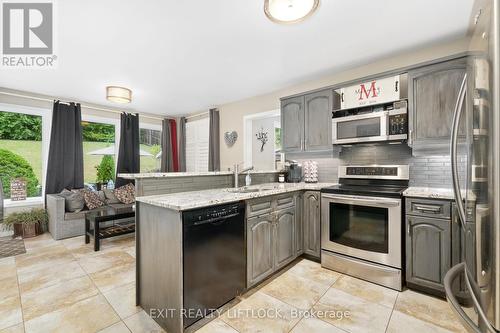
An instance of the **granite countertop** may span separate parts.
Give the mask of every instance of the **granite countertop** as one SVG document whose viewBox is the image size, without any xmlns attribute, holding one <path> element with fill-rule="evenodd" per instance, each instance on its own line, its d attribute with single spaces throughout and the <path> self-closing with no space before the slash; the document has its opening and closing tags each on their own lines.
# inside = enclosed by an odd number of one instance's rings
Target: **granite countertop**
<svg viewBox="0 0 500 333">
<path fill-rule="evenodd" d="M 245 187 L 247 189 L 267 189 L 262 191 L 245 193 L 235 192 L 235 188 L 229 188 L 215 189 L 187 192 L 160 195 L 137 197 L 136 201 L 164 208 L 180 211 L 197 208 L 245 200 L 290 192 L 305 190 L 319 190 L 323 188 L 335 185 L 335 183 L 269 183 Z"/>
<path fill-rule="evenodd" d="M 234 175 L 233 171 L 212 171 L 210 172 L 173 172 L 143 173 L 121 173 L 117 176 L 124 179 L 133 179 L 150 178 L 183 177 L 206 176 Z M 248 172 L 251 174 L 255 174 L 278 173 L 282 171 L 270 170 L 252 170 Z M 247 175 L 247 172 L 243 173 Z"/>
<path fill-rule="evenodd" d="M 404 196 L 411 197 L 431 198 L 438 199 L 455 200 L 453 189 L 449 188 L 441 188 L 419 187 L 410 187 L 403 192 Z"/>
</svg>

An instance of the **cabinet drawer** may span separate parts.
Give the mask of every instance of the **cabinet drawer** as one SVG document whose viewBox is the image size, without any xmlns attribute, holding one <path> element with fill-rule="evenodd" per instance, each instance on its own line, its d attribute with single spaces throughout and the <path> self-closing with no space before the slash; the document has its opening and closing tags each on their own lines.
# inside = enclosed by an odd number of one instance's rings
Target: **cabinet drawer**
<svg viewBox="0 0 500 333">
<path fill-rule="evenodd" d="M 449 219 L 451 218 L 451 205 L 450 201 L 440 200 L 423 199 L 411 198 L 406 198 L 406 214 L 438 218 Z"/>
<path fill-rule="evenodd" d="M 247 217 L 251 217 L 258 216 L 264 214 L 270 213 L 272 210 L 272 198 L 270 197 L 265 197 L 263 198 L 255 199 L 247 201 Z"/>
<path fill-rule="evenodd" d="M 294 207 L 295 201 L 294 202 L 295 195 L 293 194 L 282 194 L 284 195 L 279 195 L 275 197 L 275 210 L 279 210 L 291 207 Z"/>
</svg>

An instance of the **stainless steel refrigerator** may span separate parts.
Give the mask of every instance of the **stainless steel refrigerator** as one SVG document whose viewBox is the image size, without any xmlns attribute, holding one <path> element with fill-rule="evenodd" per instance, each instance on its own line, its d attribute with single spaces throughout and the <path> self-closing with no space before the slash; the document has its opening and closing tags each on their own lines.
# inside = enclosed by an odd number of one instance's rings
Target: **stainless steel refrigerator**
<svg viewBox="0 0 500 333">
<path fill-rule="evenodd" d="M 467 72 L 464 78 L 457 102 L 453 121 L 450 151 L 455 199 L 461 227 L 462 247 L 462 263 L 452 267 L 445 277 L 445 289 L 448 302 L 468 332 L 500 332 L 500 111 L 499 107 L 500 99 L 499 91 L 500 87 L 499 61 L 500 0 L 478 0 L 474 5 L 473 14 L 475 15 L 473 25 L 469 33 L 470 39 Z M 457 301 L 459 292 L 474 305 L 475 311 L 465 311 Z M 465 169 L 465 179 L 459 179 L 459 170 Z M 457 158 L 462 152 L 467 158 Z M 460 165 L 466 160 L 466 166 Z M 465 136 L 462 131 L 465 125 Z M 457 292 L 457 284 L 461 286 Z"/>
</svg>

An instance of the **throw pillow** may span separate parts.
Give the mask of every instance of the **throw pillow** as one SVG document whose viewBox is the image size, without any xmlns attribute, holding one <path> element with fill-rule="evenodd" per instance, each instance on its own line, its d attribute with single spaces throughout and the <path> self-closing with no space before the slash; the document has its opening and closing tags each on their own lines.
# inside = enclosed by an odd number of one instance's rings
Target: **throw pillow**
<svg viewBox="0 0 500 333">
<path fill-rule="evenodd" d="M 110 189 L 104 189 L 103 191 L 105 195 L 107 205 L 108 204 L 115 204 L 122 203 L 118 199 L 114 193 L 114 190 Z"/>
<path fill-rule="evenodd" d="M 65 189 L 58 195 L 65 199 L 65 211 L 68 212 L 77 212 L 81 211 L 84 207 L 85 203 L 83 196 L 78 192 L 74 191 L 70 191 L 66 189 Z"/>
<path fill-rule="evenodd" d="M 82 190 L 83 198 L 84 196 L 85 203 L 89 210 L 95 209 L 101 207 L 105 205 L 105 202 L 101 200 L 97 192 L 95 192 L 85 189 L 86 190 Z"/>
<path fill-rule="evenodd" d="M 114 190 L 114 193 L 117 199 L 121 202 L 125 204 L 131 204 L 135 202 L 135 186 L 131 183 L 129 183 Z"/>
</svg>

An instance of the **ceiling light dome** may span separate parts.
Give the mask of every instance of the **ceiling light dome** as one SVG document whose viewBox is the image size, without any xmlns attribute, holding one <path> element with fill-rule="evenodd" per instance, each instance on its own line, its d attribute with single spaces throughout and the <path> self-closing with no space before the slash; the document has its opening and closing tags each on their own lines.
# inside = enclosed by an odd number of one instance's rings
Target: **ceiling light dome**
<svg viewBox="0 0 500 333">
<path fill-rule="evenodd" d="M 132 96 L 132 92 L 130 89 L 122 87 L 116 86 L 107 86 L 106 89 L 106 96 L 107 100 L 114 102 L 121 103 L 130 103 L 131 101 Z"/>
<path fill-rule="evenodd" d="M 264 7 L 264 11 L 268 18 L 274 22 L 279 23 L 295 23 L 303 20 L 309 16 L 313 14 L 319 5 L 319 0 L 265 0 Z"/>
</svg>

